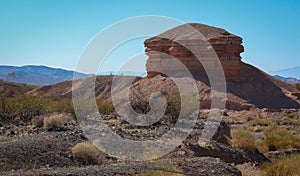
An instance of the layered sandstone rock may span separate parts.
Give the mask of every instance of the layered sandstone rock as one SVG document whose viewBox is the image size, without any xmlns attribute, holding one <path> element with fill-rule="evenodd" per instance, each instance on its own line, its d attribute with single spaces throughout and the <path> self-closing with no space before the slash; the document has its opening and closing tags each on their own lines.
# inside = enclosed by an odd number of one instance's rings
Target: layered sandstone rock
<svg viewBox="0 0 300 176">
<path fill-rule="evenodd" d="M 176 59 L 182 63 L 191 73 L 206 74 L 206 73 L 203 67 L 203 62 L 209 63 L 217 59 L 221 62 L 225 75 L 227 81 L 235 81 L 240 79 L 239 75 L 241 59 L 240 53 L 244 51 L 244 47 L 242 45 L 242 38 L 232 34 L 223 29 L 213 27 L 201 24 L 190 23 L 176 27 L 152 38 L 146 40 L 144 44 L 146 48 L 146 52 L 149 57 L 146 64 L 146 68 L 149 78 L 161 73 L 175 73 L 185 71 L 185 68 L 176 62 Z M 213 73 L 216 68 L 213 63 L 209 68 L 205 67 L 206 71 L 210 69 Z"/>
</svg>

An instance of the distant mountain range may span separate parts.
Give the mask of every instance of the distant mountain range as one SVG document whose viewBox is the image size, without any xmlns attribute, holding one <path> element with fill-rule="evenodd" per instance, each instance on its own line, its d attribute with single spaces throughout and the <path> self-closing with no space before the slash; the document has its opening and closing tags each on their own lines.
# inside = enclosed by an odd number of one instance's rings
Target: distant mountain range
<svg viewBox="0 0 300 176">
<path fill-rule="evenodd" d="M 290 77 L 288 78 L 277 75 L 273 76 L 278 79 L 287 83 L 293 84 L 298 83 L 300 83 L 300 79 L 292 78 Z"/>
<path fill-rule="evenodd" d="M 73 79 L 73 74 L 76 73 L 76 77 L 81 78 L 92 76 L 92 74 L 86 74 L 68 70 L 66 70 L 59 68 L 53 68 L 45 66 L 29 65 L 20 67 L 14 66 L 0 66 L 0 79 L 11 82 L 24 83 L 34 85 L 47 85 L 54 84 L 65 81 Z M 300 83 L 300 67 L 293 68 L 275 71 L 269 72 L 273 76 L 278 79 L 288 83 Z M 123 72 L 111 71 L 107 71 L 105 72 L 100 72 L 96 75 L 121 75 L 119 74 L 134 76 L 138 76 L 143 77 L 147 75 L 146 72 L 142 73 L 132 72 L 128 71 Z M 15 74 L 10 73 L 16 73 Z"/>
<path fill-rule="evenodd" d="M 73 71 L 66 70 L 59 68 L 53 68 L 45 66 L 30 65 L 18 67 L 16 66 L 1 66 L 0 64 L 0 79 L 4 80 L 4 81 L 20 83 L 24 83 L 32 85 L 49 85 L 73 79 L 73 74 L 76 73 L 76 77 L 79 78 L 83 78 L 91 76 L 93 76 L 93 74 L 86 74 Z M 142 73 L 126 71 L 121 72 L 113 71 L 107 71 L 105 72 L 100 72 L 96 75 L 122 75 L 120 74 L 126 75 L 143 77 L 146 76 L 146 72 Z"/>
<path fill-rule="evenodd" d="M 290 78 L 296 78 L 298 81 L 300 78 L 300 66 L 298 67 L 296 67 L 279 70 L 275 71 L 268 72 L 272 75 L 280 75 L 281 77 Z"/>
<path fill-rule="evenodd" d="M 23 66 L 19 67 L 13 66 L 0 66 L 0 79 L 11 82 L 24 83 L 34 85 L 47 85 L 74 79 L 73 78 L 73 74 L 76 73 L 78 78 L 84 78 L 89 76 L 93 76 L 90 74 L 85 74 L 58 68 L 54 68 L 43 66 L 29 65 L 27 66 Z"/>
</svg>

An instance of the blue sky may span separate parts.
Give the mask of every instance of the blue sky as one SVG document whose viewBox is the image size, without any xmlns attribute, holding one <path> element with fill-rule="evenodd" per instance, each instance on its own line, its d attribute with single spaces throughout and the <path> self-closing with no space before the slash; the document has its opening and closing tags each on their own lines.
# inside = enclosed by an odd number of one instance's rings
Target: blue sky
<svg viewBox="0 0 300 176">
<path fill-rule="evenodd" d="M 245 1 L 236 0 L 226 1 L 209 0 L 205 1 L 197 0 L 182 1 L 176 0 L 169 1 L 155 0 L 148 1 L 136 0 L 121 0 L 117 1 L 113 0 L 108 1 L 92 0 L 87 1 L 81 0 L 0 0 L 0 65 L 15 65 L 19 66 L 32 64 L 37 65 L 45 65 L 53 67 L 58 67 L 73 70 L 81 53 L 90 40 L 100 31 L 112 24 L 130 17 L 145 15 L 160 15 L 175 18 L 185 22 L 198 22 L 223 28 L 242 37 L 244 42 L 245 51 L 242 55 L 244 61 L 254 65 L 266 71 L 270 71 L 292 67 L 300 66 L 299 52 L 300 48 L 300 1 L 296 0 L 267 0 L 263 1 L 259 0 Z M 131 53 L 144 51 L 142 40 L 138 40 L 135 42 L 129 42 L 128 49 L 122 51 Z M 107 63 L 107 70 L 114 70 L 116 62 L 123 61 L 122 54 L 115 58 L 115 62 Z"/>
</svg>

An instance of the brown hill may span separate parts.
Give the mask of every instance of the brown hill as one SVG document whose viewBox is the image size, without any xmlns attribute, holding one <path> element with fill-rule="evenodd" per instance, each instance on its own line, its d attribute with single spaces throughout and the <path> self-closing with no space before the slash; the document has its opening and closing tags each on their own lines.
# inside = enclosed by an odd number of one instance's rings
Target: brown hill
<svg viewBox="0 0 300 176">
<path fill-rule="evenodd" d="M 9 97 L 17 95 L 22 95 L 31 90 L 37 87 L 35 86 L 19 83 L 17 83 L 7 82 L 0 79 L 0 93 L 1 97 Z"/>
<path fill-rule="evenodd" d="M 93 92 L 93 90 L 88 91 L 89 87 L 90 86 L 88 86 L 91 81 L 94 81 L 95 77 L 90 77 L 88 78 L 76 80 L 74 82 L 70 81 L 67 81 L 59 83 L 53 85 L 49 85 L 38 87 L 32 90 L 27 93 L 29 95 L 35 95 L 33 96 L 39 95 L 47 97 L 54 97 L 59 96 L 68 98 L 72 98 L 72 83 L 74 89 L 78 89 L 79 87 L 83 92 L 84 90 L 85 97 L 89 97 L 90 95 L 90 91 Z M 106 76 L 98 76 L 96 77 L 95 88 L 95 94 L 96 98 L 101 98 L 105 99 L 110 98 L 110 90 L 112 81 L 114 77 L 113 75 L 108 75 Z M 135 82 L 139 80 L 140 79 L 142 78 L 137 77 L 137 78 L 133 77 L 135 78 Z M 132 76 L 123 76 L 125 79 Z"/>
</svg>

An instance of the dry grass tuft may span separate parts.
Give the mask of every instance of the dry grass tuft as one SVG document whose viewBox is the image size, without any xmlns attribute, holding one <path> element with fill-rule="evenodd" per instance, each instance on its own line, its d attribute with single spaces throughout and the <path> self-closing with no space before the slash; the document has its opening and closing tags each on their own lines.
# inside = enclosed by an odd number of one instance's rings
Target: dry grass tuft
<svg viewBox="0 0 300 176">
<path fill-rule="evenodd" d="M 233 148 L 242 149 L 245 151 L 255 152 L 255 151 L 257 148 L 256 143 L 256 139 L 254 135 L 249 131 L 245 128 L 241 128 L 234 130 L 231 135 L 233 136 L 232 137 L 229 141 L 229 142 Z"/>
<path fill-rule="evenodd" d="M 35 128 L 36 127 L 43 127 L 43 121 L 45 117 L 43 116 L 37 116 L 31 119 L 31 127 Z"/>
<path fill-rule="evenodd" d="M 112 100 L 108 100 L 98 99 L 96 101 L 98 107 L 99 113 L 104 114 L 113 114 L 111 113 L 115 112 L 115 108 L 113 103 Z"/>
<path fill-rule="evenodd" d="M 262 175 L 267 176 L 299 176 L 300 174 L 300 162 L 299 164 L 300 158 L 300 154 L 296 154 L 288 157 L 285 157 L 275 160 L 270 164 L 268 164 L 264 165 L 264 170 L 263 168 L 264 174 Z"/>
<path fill-rule="evenodd" d="M 300 119 L 286 118 L 287 119 L 283 119 L 277 124 L 282 125 L 286 125 L 293 126 L 297 127 L 300 126 Z"/>
<path fill-rule="evenodd" d="M 300 139 L 299 137 L 292 134 L 291 131 L 287 130 L 286 128 L 275 125 L 273 125 L 268 127 L 263 131 L 263 132 L 266 137 L 265 138 L 263 141 L 264 144 L 267 148 L 268 146 L 269 151 L 274 151 L 278 150 L 283 149 L 300 148 Z"/>
<path fill-rule="evenodd" d="M 82 164 L 103 164 L 106 158 L 105 157 L 105 153 L 104 153 L 97 148 L 96 146 L 89 142 L 81 142 L 83 143 L 79 143 L 74 147 L 72 148 L 72 152 L 73 156 L 79 160 Z"/>
<path fill-rule="evenodd" d="M 155 165 L 154 163 L 153 169 L 149 169 L 147 170 L 143 173 L 136 175 L 139 176 L 183 176 L 183 174 L 179 174 L 178 172 L 183 172 L 181 171 L 180 171 L 174 166 L 170 164 L 162 163 L 156 163 Z"/>
<path fill-rule="evenodd" d="M 63 127 L 67 124 L 73 123 L 73 124 L 77 122 L 75 120 L 71 115 L 67 114 L 54 114 L 44 118 L 43 121 L 43 126 L 46 128 L 59 128 Z"/>
<path fill-rule="evenodd" d="M 256 118 L 250 121 L 250 123 L 251 126 L 269 126 L 272 122 L 272 121 L 267 119 L 261 118 Z"/>
</svg>

